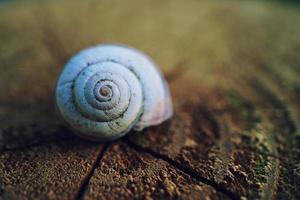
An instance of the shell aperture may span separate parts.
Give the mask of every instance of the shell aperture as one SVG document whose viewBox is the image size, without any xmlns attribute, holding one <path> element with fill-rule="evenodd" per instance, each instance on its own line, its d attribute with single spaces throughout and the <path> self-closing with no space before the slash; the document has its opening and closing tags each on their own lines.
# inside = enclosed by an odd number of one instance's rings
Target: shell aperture
<svg viewBox="0 0 300 200">
<path fill-rule="evenodd" d="M 114 45 L 100 45 L 82 51 L 75 55 L 64 68 L 58 80 L 56 88 L 56 102 L 59 113 L 67 124 L 79 135 L 94 140 L 112 140 L 121 137 L 133 129 L 140 131 L 146 127 L 160 123 L 171 117 L 173 112 L 171 100 L 168 87 L 160 72 L 155 65 L 147 56 L 135 49 L 129 47 Z"/>
</svg>

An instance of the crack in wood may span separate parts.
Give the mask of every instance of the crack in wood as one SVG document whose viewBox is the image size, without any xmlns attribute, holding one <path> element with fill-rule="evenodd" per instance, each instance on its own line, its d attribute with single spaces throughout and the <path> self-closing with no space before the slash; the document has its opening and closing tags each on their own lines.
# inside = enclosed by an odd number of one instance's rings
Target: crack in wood
<svg viewBox="0 0 300 200">
<path fill-rule="evenodd" d="M 214 188 L 217 191 L 222 193 L 228 197 L 228 198 L 236 200 L 241 198 L 238 195 L 227 189 L 222 185 L 217 183 L 214 181 L 206 178 L 202 176 L 191 167 L 182 164 L 172 159 L 167 156 L 157 152 L 149 148 L 146 148 L 139 145 L 134 142 L 130 141 L 130 140 L 126 138 L 122 140 L 130 147 L 138 152 L 141 152 L 149 154 L 154 157 L 158 159 L 164 160 L 166 162 L 177 169 L 189 175 L 199 181 Z"/>
<path fill-rule="evenodd" d="M 102 144 L 101 146 L 100 144 L 97 156 L 91 168 L 87 174 L 82 181 L 80 185 L 79 189 L 75 195 L 73 199 L 74 200 L 78 200 L 82 199 L 87 188 L 89 184 L 90 180 L 94 174 L 94 173 L 96 169 L 99 165 L 101 161 L 111 144 L 112 143 L 106 143 L 103 148 Z"/>
</svg>

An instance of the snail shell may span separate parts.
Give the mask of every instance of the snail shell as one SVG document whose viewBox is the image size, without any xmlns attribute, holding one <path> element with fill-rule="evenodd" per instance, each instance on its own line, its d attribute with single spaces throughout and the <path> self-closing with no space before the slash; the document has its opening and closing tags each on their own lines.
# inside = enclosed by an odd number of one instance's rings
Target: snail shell
<svg viewBox="0 0 300 200">
<path fill-rule="evenodd" d="M 58 80 L 56 88 L 56 101 L 58 110 L 65 122 L 81 136 L 95 140 L 112 140 L 120 137 L 126 134 L 132 129 L 140 131 L 146 127 L 159 124 L 172 116 L 173 111 L 168 85 L 155 65 L 146 55 L 135 49 L 128 47 L 116 45 L 100 45 L 82 51 L 75 55 L 64 68 Z"/>
</svg>

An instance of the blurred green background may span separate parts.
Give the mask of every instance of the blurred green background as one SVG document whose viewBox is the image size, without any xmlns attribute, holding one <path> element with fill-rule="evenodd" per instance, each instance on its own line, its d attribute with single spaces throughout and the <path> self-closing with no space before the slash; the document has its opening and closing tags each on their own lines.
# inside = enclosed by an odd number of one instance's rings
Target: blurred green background
<svg viewBox="0 0 300 200">
<path fill-rule="evenodd" d="M 100 43 L 122 43 L 133 46 L 149 54 L 166 73 L 179 65 L 185 64 L 185 75 L 207 84 L 216 84 L 216 78 L 230 78 L 230 74 L 237 76 L 254 73 L 262 65 L 266 68 L 272 68 L 272 73 L 287 76 L 290 81 L 298 81 L 298 77 L 294 74 L 294 70 L 299 70 L 300 30 L 300 10 L 296 3 L 279 3 L 279 1 L 218 1 L 142 0 L 122 1 L 118 0 L 106 1 L 102 0 L 72 1 L 14 1 L 0 6 L 0 49 L 1 75 L 0 96 L 7 97 L 19 93 L 30 96 L 35 93 L 42 98 L 47 98 L 45 92 L 54 86 L 55 80 L 61 68 L 71 55 L 83 48 Z M 33 88 L 29 86 L 33 84 L 39 85 Z M 34 72 L 39 71 L 38 77 Z"/>
</svg>

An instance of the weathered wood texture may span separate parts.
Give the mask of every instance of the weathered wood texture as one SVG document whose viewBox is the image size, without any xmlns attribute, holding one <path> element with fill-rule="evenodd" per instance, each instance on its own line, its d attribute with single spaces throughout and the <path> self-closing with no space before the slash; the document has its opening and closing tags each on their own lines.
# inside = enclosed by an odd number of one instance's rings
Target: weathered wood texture
<svg viewBox="0 0 300 200">
<path fill-rule="evenodd" d="M 162 1 L 88 1 L 59 1 L 0 6 L 0 195 L 0 199 L 197 199 L 300 199 L 300 134 L 299 130 L 300 112 L 300 38 L 300 9 L 290 4 L 278 4 L 257 2 L 223 1 L 182 1 L 178 0 Z M 53 90 L 56 79 L 63 65 L 72 54 L 85 47 L 100 43 L 124 43 L 140 49 L 149 54 L 162 69 L 168 80 L 173 98 L 175 113 L 173 118 L 159 126 L 149 128 L 140 133 L 132 132 L 125 138 L 109 143 L 99 143 L 83 141 L 66 129 L 55 114 L 53 99 Z"/>
</svg>

